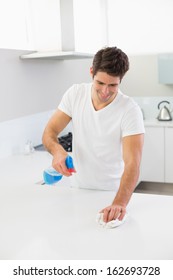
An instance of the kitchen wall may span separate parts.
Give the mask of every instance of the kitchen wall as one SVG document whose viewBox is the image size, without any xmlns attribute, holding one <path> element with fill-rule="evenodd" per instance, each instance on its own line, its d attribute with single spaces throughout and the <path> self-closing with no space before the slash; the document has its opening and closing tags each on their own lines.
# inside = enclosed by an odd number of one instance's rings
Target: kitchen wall
<svg viewBox="0 0 173 280">
<path fill-rule="evenodd" d="M 129 56 L 130 62 L 130 69 L 127 73 L 122 82 L 121 89 L 126 95 L 132 96 L 142 109 L 144 114 L 144 118 L 147 119 L 156 118 L 159 112 L 158 107 L 158 103 L 161 101 L 166 100 L 170 102 L 170 109 L 172 112 L 173 106 L 173 85 L 168 85 L 160 84 L 158 78 L 158 67 L 157 54 L 141 55 Z M 172 115 L 173 118 L 173 112 Z"/>
<path fill-rule="evenodd" d="M 24 60 L 19 59 L 19 56 L 23 53 L 27 53 L 24 51 L 14 50 L 0 49 L 0 78 L 1 76 L 0 91 L 1 98 L 0 107 L 0 122 L 33 114 L 53 109 L 57 107 L 63 93 L 71 84 L 90 80 L 89 72 L 89 68 L 91 64 L 91 60 L 60 61 L 48 59 Z"/>
<path fill-rule="evenodd" d="M 0 76 L 1 80 L 0 85 L 0 95 L 1 99 L 0 106 L 0 158 L 12 154 L 23 153 L 27 140 L 32 141 L 34 146 L 41 144 L 41 138 L 43 130 L 48 120 L 59 103 L 65 90 L 74 83 L 78 83 L 86 81 L 90 82 L 89 68 L 91 64 L 91 60 L 58 61 L 58 60 L 45 59 L 37 60 L 23 60 L 19 59 L 20 55 L 27 52 L 16 50 L 0 49 Z"/>
<path fill-rule="evenodd" d="M 0 94 L 1 98 L 0 107 L 0 158 L 12 154 L 20 153 L 24 152 L 25 143 L 29 140 L 33 142 L 33 146 L 41 144 L 41 136 L 46 123 L 57 106 L 65 90 L 74 83 L 86 82 L 90 82 L 91 78 L 89 74 L 89 68 L 93 60 L 89 59 L 60 61 L 48 59 L 34 60 L 20 60 L 18 57 L 26 51 L 0 49 L 0 64 L 1 62 L 0 73 L 1 80 L 0 87 Z M 155 117 L 157 113 L 157 105 L 159 101 L 164 99 L 168 100 L 173 104 L 173 86 L 160 85 L 158 82 L 157 65 L 157 55 L 130 56 L 130 69 L 124 78 L 121 85 L 121 90 L 126 94 L 134 97 L 139 104 L 143 108 L 146 118 Z"/>
<path fill-rule="evenodd" d="M 127 95 L 144 97 L 161 96 L 165 97 L 168 96 L 172 96 L 173 98 L 173 85 L 167 85 L 159 84 L 158 77 L 158 75 L 157 54 L 152 54 L 148 55 L 139 55 L 129 56 L 130 62 L 130 69 L 127 73 L 122 84 L 122 89 Z"/>
<path fill-rule="evenodd" d="M 61 98 L 65 90 L 74 83 L 86 82 L 91 81 L 89 69 L 92 63 L 92 59 L 74 60 L 65 60 L 63 61 L 51 59 L 20 60 L 19 57 L 22 53 L 26 53 L 25 51 L 0 49 L 0 64 L 1 62 L 0 73 L 1 80 L 0 87 L 0 93 L 1 97 L 0 108 L 0 122 L 9 120 L 54 109 L 55 109 Z M 142 97 L 152 97 L 156 96 L 161 97 L 173 96 L 173 85 L 163 85 L 158 83 L 157 60 L 157 55 L 138 55 L 136 56 L 130 56 L 130 68 L 123 80 L 121 86 L 122 91 L 129 96 Z"/>
</svg>

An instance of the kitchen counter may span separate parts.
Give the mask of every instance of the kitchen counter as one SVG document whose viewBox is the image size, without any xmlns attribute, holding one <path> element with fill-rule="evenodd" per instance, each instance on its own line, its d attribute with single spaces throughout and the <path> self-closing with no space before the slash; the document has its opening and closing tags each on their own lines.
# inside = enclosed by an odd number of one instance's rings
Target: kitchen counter
<svg viewBox="0 0 173 280">
<path fill-rule="evenodd" d="M 110 204 L 114 196 L 113 191 L 95 191 L 70 188 L 69 178 L 64 178 L 55 186 L 40 185 L 38 182 L 42 179 L 42 173 L 43 169 L 51 165 L 51 156 L 46 152 L 37 152 L 30 155 L 18 155 L 0 160 L 1 179 L 0 188 L 0 221 L 1 225 L 0 238 L 0 259 L 8 259 L 12 260 L 21 259 L 38 259 L 42 260 L 47 259 L 58 259 L 63 260 L 72 259 L 112 259 L 116 260 L 131 259 L 173 259 L 173 244 L 172 240 L 173 232 L 172 216 L 173 210 L 173 196 L 153 195 L 134 193 L 128 206 L 129 217 L 123 225 L 117 228 L 111 229 L 105 229 L 100 227 L 95 220 L 97 212 Z"/>
<path fill-rule="evenodd" d="M 148 119 L 144 120 L 144 125 L 147 127 L 151 126 L 154 127 L 152 126 L 163 127 L 173 127 L 173 121 L 160 121 L 156 119 Z"/>
</svg>

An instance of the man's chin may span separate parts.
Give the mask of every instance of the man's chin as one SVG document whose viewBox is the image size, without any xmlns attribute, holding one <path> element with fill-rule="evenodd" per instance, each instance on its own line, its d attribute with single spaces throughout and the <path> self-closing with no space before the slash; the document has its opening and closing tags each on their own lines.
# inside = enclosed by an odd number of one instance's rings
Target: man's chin
<svg viewBox="0 0 173 280">
<path fill-rule="evenodd" d="M 105 102 L 110 101 L 108 100 L 112 97 L 110 95 L 108 96 L 100 96 L 100 101 Z"/>
</svg>

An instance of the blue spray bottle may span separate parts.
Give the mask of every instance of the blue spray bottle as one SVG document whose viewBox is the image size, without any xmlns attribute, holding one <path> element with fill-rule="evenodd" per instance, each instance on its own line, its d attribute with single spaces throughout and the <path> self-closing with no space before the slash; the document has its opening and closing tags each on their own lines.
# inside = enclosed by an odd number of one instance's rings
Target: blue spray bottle
<svg viewBox="0 0 173 280">
<path fill-rule="evenodd" d="M 62 179 L 63 175 L 58 172 L 52 167 L 45 169 L 43 173 L 44 183 L 50 185 L 52 185 L 56 183 L 60 180 Z M 73 163 L 73 160 L 71 156 L 67 156 L 66 160 L 65 161 L 66 165 L 68 169 L 71 173 L 76 171 L 75 170 Z"/>
</svg>

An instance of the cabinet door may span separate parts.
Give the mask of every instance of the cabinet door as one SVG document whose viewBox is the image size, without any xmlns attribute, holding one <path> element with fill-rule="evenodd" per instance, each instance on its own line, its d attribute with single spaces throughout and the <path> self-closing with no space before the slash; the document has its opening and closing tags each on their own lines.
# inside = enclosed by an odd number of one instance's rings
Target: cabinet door
<svg viewBox="0 0 173 280">
<path fill-rule="evenodd" d="M 143 181 L 160 182 L 164 182 L 164 128 L 162 127 L 146 127 L 145 130 L 146 130 L 145 137 L 143 153 L 141 167 L 141 171 L 140 180 Z"/>
<path fill-rule="evenodd" d="M 169 183 L 173 183 L 173 151 L 173 128 L 169 127 L 165 128 L 165 182 Z"/>
<path fill-rule="evenodd" d="M 9 0 L 4 0 L 6 1 L 0 1 L 0 48 L 9 49 L 21 49 L 25 50 L 28 49 L 27 27 L 26 26 L 25 5 L 25 1 L 23 0 L 17 0 L 13 1 Z"/>
<path fill-rule="evenodd" d="M 61 26 L 60 5 L 60 1 L 56 0 L 36 0 L 38 1 L 32 0 L 27 0 L 28 6 L 27 5 L 28 16 L 28 20 L 27 24 L 30 37 L 33 39 L 33 48 L 36 50 L 61 50 Z"/>
</svg>

